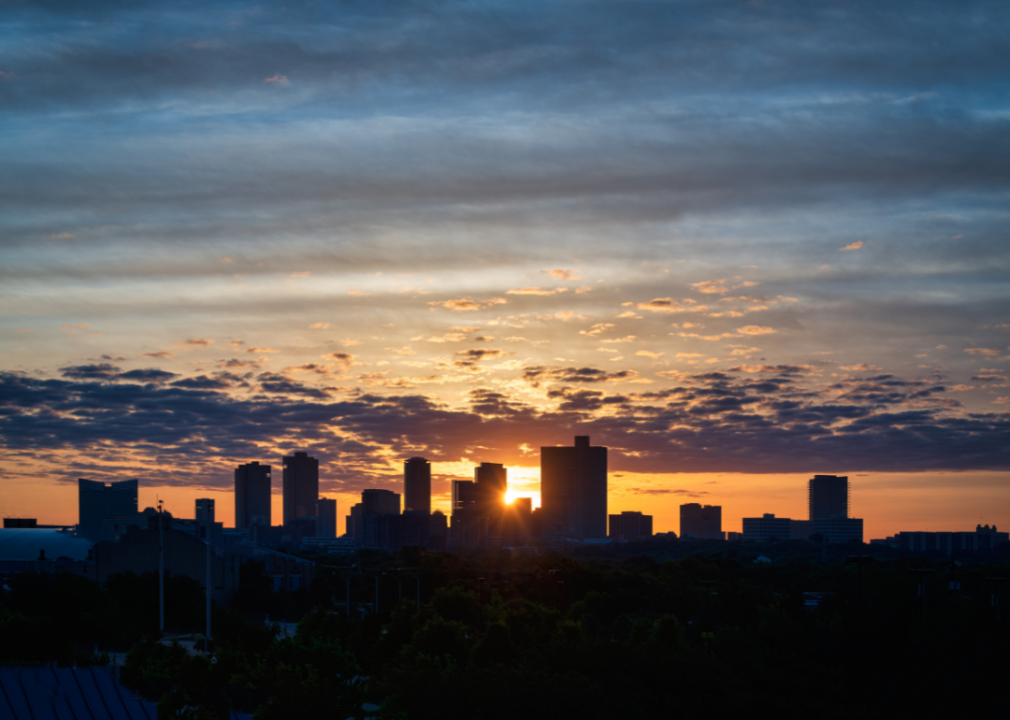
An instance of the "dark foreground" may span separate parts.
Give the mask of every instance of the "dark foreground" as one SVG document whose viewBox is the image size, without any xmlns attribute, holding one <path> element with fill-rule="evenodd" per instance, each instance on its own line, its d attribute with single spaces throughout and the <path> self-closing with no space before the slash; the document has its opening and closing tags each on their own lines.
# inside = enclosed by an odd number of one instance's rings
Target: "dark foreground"
<svg viewBox="0 0 1010 720">
<path fill-rule="evenodd" d="M 223 718 L 235 710 L 261 718 L 549 718 L 791 717 L 892 718 L 1007 709 L 1004 691 L 1010 623 L 993 603 L 996 594 L 1009 590 L 1010 565 L 1004 560 L 951 567 L 950 563 L 907 558 L 822 563 L 799 557 L 766 563 L 725 555 L 658 561 L 645 555 L 621 558 L 571 558 L 552 553 L 536 556 L 434 554 L 408 548 L 396 555 L 370 554 L 343 568 L 322 557 L 312 592 L 275 593 L 254 564 L 243 568 L 242 589 L 232 609 L 214 608 L 212 663 L 180 646 L 157 642 L 157 578 L 122 576 L 102 589 L 79 577 L 23 575 L 8 579 L 9 591 L 0 596 L 0 663 L 101 663 L 108 652 L 130 649 L 120 680 L 158 705 L 160 717 Z M 183 577 L 168 582 L 167 625 L 175 633 L 203 631 L 203 591 Z M 272 619 L 300 620 L 292 637 L 278 636 L 278 626 L 261 622 L 268 612 Z M 379 711 L 362 711 L 364 702 L 381 706 Z M 349 577 L 352 617 L 346 617 Z M 378 577 L 379 613 L 373 613 Z"/>
</svg>

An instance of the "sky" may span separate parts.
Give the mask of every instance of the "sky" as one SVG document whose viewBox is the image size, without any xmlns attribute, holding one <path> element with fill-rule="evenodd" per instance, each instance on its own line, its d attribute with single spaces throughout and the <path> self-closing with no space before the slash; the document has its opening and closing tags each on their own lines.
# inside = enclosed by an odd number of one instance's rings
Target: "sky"
<svg viewBox="0 0 1010 720">
<path fill-rule="evenodd" d="M 538 494 L 539 448 L 586 435 L 609 448 L 610 508 L 652 513 L 657 531 L 679 531 L 679 504 L 722 504 L 725 530 L 761 512 L 804 519 L 807 479 L 817 472 L 850 476 L 853 515 L 865 518 L 867 539 L 905 530 L 970 530 L 978 523 L 1010 526 L 1010 6 L 1003 2 L 648 2 L 118 2 L 0 4 L 0 514 L 75 523 L 78 479 L 141 479 L 141 507 L 162 498 L 177 516 L 191 517 L 194 497 L 214 497 L 225 523 L 233 520 L 233 468 L 254 460 L 275 466 L 275 519 L 279 522 L 281 457 L 298 449 L 320 458 L 322 494 L 337 499 L 342 517 L 363 487 L 402 488 L 402 461 L 418 454 L 433 462 L 435 507 L 447 509 L 450 478 L 469 478 L 479 462 L 505 462 L 515 494 Z"/>
</svg>

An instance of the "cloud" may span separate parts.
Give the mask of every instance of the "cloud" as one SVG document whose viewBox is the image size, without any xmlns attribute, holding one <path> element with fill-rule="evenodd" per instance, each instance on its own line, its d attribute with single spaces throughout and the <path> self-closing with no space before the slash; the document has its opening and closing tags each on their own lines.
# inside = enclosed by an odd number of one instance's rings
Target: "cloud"
<svg viewBox="0 0 1010 720">
<path fill-rule="evenodd" d="M 538 287 L 528 287 L 524 288 L 507 290 L 505 294 L 516 295 L 528 295 L 547 296 L 567 292 L 568 288 L 561 287 L 549 290 L 543 290 Z"/>
<path fill-rule="evenodd" d="M 175 354 L 165 351 L 155 351 L 157 352 L 143 353 L 140 355 L 143 357 L 147 357 L 159 359 L 168 359 L 177 357 Z"/>
<path fill-rule="evenodd" d="M 547 381 L 587 383 L 595 383 L 629 381 L 639 380 L 638 372 L 627 370 L 609 372 L 596 368 L 586 367 L 549 368 L 542 366 L 536 366 L 525 369 L 521 378 L 535 387 L 539 387 L 542 382 Z"/>
<path fill-rule="evenodd" d="M 326 322 L 318 322 L 310 325 L 309 328 L 312 329 L 330 329 L 330 323 Z"/>
<path fill-rule="evenodd" d="M 201 338 L 192 338 L 182 342 L 176 343 L 176 345 L 183 346 L 198 346 L 196 347 L 208 346 L 214 342 L 213 340 Z"/>
<path fill-rule="evenodd" d="M 108 363 L 99 363 L 101 364 L 84 365 L 65 367 L 60 370 L 61 374 L 65 377 L 77 379 L 113 379 L 118 377 L 121 369 L 118 367 Z"/>
<path fill-rule="evenodd" d="M 471 349 L 457 352 L 454 355 L 469 360 L 480 361 L 485 359 L 503 357 L 513 354 L 512 353 L 497 349 Z"/>
<path fill-rule="evenodd" d="M 349 489 L 365 487 L 387 457 L 421 453 L 441 461 L 458 461 L 479 450 L 509 462 L 521 460 L 523 444 L 568 444 L 573 434 L 590 434 L 597 443 L 611 447 L 611 471 L 665 474 L 673 466 L 684 472 L 808 473 L 810 467 L 843 467 L 862 472 L 1009 469 L 1010 417 L 1005 413 L 958 414 L 940 402 L 931 407 L 922 405 L 923 398 L 943 396 L 943 387 L 888 375 L 836 384 L 845 394 L 828 403 L 822 386 L 801 384 L 806 376 L 737 377 L 723 372 L 671 375 L 676 386 L 624 396 L 564 385 L 621 381 L 629 377 L 627 371 L 614 375 L 592 368 L 525 368 L 520 377 L 530 383 L 558 382 L 546 392 L 562 403 L 556 411 L 540 409 L 493 389 L 471 394 L 471 402 L 482 409 L 454 409 L 434 399 L 416 395 L 359 393 L 349 400 L 332 400 L 333 389 L 298 383 L 281 374 L 263 373 L 257 377 L 261 393 L 234 397 L 222 386 L 242 379 L 201 375 L 160 385 L 108 382 L 114 368 L 99 369 L 97 378 L 44 379 L 17 373 L 0 373 L 0 448 L 38 452 L 67 451 L 79 456 L 112 448 L 149 463 L 155 479 L 170 457 L 202 474 L 201 466 L 259 456 L 261 445 L 276 444 L 278 437 L 312 450 Z M 387 373 L 372 373 L 360 379 L 391 389 L 415 383 L 415 378 L 389 378 Z"/>
<path fill-rule="evenodd" d="M 774 328 L 754 325 L 749 325 L 736 329 L 739 333 L 752 336 L 757 335 L 773 334 L 777 332 Z"/>
<path fill-rule="evenodd" d="M 637 356 L 641 356 L 648 357 L 653 359 L 657 359 L 666 354 L 663 352 L 656 352 L 644 350 L 640 350 L 635 353 Z M 678 356 L 680 355 L 678 352 Z"/>
<path fill-rule="evenodd" d="M 722 279 L 706 281 L 691 284 L 692 288 L 701 293 L 708 294 L 725 294 L 729 289 L 725 284 L 726 280 Z"/>
<path fill-rule="evenodd" d="M 249 353 L 277 353 L 280 351 L 264 347 L 252 346 L 248 348 L 247 347 L 246 352 Z"/>
<path fill-rule="evenodd" d="M 612 323 L 597 323 L 592 325 L 589 330 L 579 330 L 580 334 L 592 336 L 597 336 L 616 326 Z"/>
<path fill-rule="evenodd" d="M 287 76 L 276 74 L 272 76 L 264 79 L 265 84 L 266 83 L 285 84 L 289 84 L 289 80 Z"/>
<path fill-rule="evenodd" d="M 578 280 L 583 279 L 578 275 L 579 271 L 576 269 L 555 269 L 551 270 L 542 270 L 539 272 L 549 274 L 549 276 L 555 279 L 566 281 Z"/>
<path fill-rule="evenodd" d="M 57 233 L 53 233 L 50 237 L 53 239 L 70 239 L 75 237 L 75 235 L 68 232 L 61 232 Z"/>
<path fill-rule="evenodd" d="M 322 356 L 326 359 L 333 361 L 336 365 L 344 367 L 350 367 L 354 364 L 356 359 L 354 355 L 344 352 L 335 352 Z"/>
<path fill-rule="evenodd" d="M 467 340 L 467 334 L 459 332 L 455 332 L 453 333 L 447 333 L 441 336 L 434 336 L 427 338 L 426 342 L 435 343 L 440 343 L 461 342 Z"/>
<path fill-rule="evenodd" d="M 444 301 L 428 302 L 432 309 L 441 308 L 447 309 L 456 312 L 461 312 L 476 311 L 507 303 L 507 300 L 503 298 L 493 298 L 489 300 L 481 302 L 475 301 L 468 298 L 452 299 Z"/>
<path fill-rule="evenodd" d="M 971 355 L 979 357 L 991 358 L 999 356 L 1003 354 L 1000 350 L 991 348 L 965 348 L 964 352 Z"/>
<path fill-rule="evenodd" d="M 118 379 L 138 382 L 159 384 L 167 382 L 179 376 L 178 374 L 153 368 L 147 369 L 138 369 L 122 373 L 118 377 Z"/>
<path fill-rule="evenodd" d="M 694 300 L 687 299 L 681 302 L 668 298 L 656 298 L 647 302 L 637 304 L 638 309 L 652 312 L 665 313 L 696 312 L 703 312 L 709 309 L 705 306 L 697 306 Z"/>
<path fill-rule="evenodd" d="M 856 241 L 846 246 L 841 248 L 840 247 L 840 251 L 851 251 L 860 249 L 864 246 L 862 241 Z"/>
<path fill-rule="evenodd" d="M 875 365 L 864 363 L 857 364 L 844 366 L 839 366 L 839 369 L 846 371 L 859 372 L 882 372 L 882 368 Z"/>
</svg>

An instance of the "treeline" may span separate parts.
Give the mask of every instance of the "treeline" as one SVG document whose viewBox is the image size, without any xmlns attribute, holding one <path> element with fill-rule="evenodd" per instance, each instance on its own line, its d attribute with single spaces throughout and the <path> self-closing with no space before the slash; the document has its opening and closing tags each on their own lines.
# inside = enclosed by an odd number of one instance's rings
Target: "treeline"
<svg viewBox="0 0 1010 720">
<path fill-rule="evenodd" d="M 992 604 L 994 593 L 1007 592 L 1010 566 L 1003 562 L 958 567 L 914 558 L 825 564 L 798 559 L 765 564 L 727 555 L 659 562 L 648 556 L 608 559 L 478 553 L 468 557 L 406 548 L 398 554 L 367 553 L 338 564 L 321 556 L 312 592 L 274 593 L 256 566 L 245 568 L 249 580 L 234 609 L 214 611 L 213 663 L 155 641 L 148 616 L 123 615 L 120 621 L 138 635 L 121 679 L 157 702 L 166 716 L 225 717 L 230 710 L 253 712 L 258 717 L 364 717 L 363 702 L 381 707 L 366 714 L 383 718 L 583 718 L 760 715 L 877 718 L 987 709 L 1001 697 L 1010 625 Z M 124 609 L 122 589 L 77 588 L 93 608 L 62 619 L 62 629 L 76 639 L 114 637 L 124 642 L 133 639 L 106 614 L 109 602 Z M 39 623 L 66 609 L 55 600 L 32 611 L 25 599 L 47 583 L 82 583 L 77 579 L 20 576 L 3 596 L 2 645 L 6 657 L 12 617 Z M 300 619 L 296 635 L 286 639 L 260 621 L 272 609 L 271 619 Z M 195 617 L 173 619 L 198 631 L 202 628 L 202 592 L 188 600 Z M 379 613 L 373 613 L 377 584 Z M 138 588 L 147 578 L 129 579 Z"/>
</svg>

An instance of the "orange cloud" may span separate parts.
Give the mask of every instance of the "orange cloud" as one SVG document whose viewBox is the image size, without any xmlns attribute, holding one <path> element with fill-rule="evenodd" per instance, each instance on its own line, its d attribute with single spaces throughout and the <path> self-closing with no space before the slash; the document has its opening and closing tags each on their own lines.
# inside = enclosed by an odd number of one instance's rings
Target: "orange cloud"
<svg viewBox="0 0 1010 720">
<path fill-rule="evenodd" d="M 557 288 L 550 290 L 543 290 L 538 287 L 527 287 L 525 288 L 508 290 L 505 294 L 520 295 L 530 295 L 547 296 L 565 292 L 567 292 L 568 288 Z"/>
<path fill-rule="evenodd" d="M 849 251 L 861 249 L 863 246 L 863 241 L 856 241 L 840 249 L 840 251 Z"/>
<path fill-rule="evenodd" d="M 576 269 L 554 269 L 552 270 L 542 270 L 541 273 L 547 274 L 553 278 L 565 281 L 582 279 L 578 274 L 580 272 Z"/>
<path fill-rule="evenodd" d="M 749 325 L 737 329 L 737 332 L 747 335 L 758 335 L 773 334 L 777 332 L 774 328 L 753 325 Z"/>
<path fill-rule="evenodd" d="M 463 298 L 459 299 L 452 299 L 440 302 L 428 302 L 432 309 L 438 308 L 442 308 L 457 312 L 461 312 L 476 311 L 507 303 L 507 300 L 503 298 L 493 298 L 482 303 L 468 298 Z"/>
</svg>

